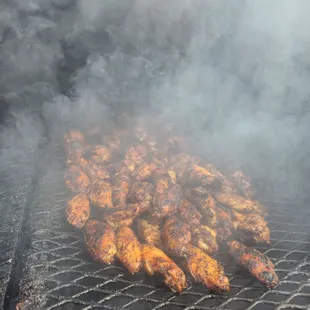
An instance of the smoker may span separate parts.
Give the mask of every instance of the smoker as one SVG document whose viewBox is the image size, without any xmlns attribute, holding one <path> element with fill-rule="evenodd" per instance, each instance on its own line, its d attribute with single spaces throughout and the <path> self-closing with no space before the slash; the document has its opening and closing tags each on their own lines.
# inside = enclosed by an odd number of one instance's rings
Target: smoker
<svg viewBox="0 0 310 310">
<path fill-rule="evenodd" d="M 139 40 L 152 45 L 141 33 L 130 42 L 124 33 L 128 23 L 117 33 L 121 21 L 126 20 L 130 5 L 136 5 L 133 15 L 140 13 L 141 1 L 132 1 L 121 9 L 108 3 L 104 17 L 113 26 L 107 27 L 96 14 L 96 1 L 88 6 L 87 1 L 68 1 L 34 2 L 32 7 L 14 1 L 5 8 L 16 24 L 11 25 L 5 18 L 1 40 L 4 52 L 1 56 L 2 60 L 9 59 L 10 47 L 15 54 L 14 44 L 22 37 L 20 48 L 22 55 L 28 55 L 28 49 L 22 50 L 24 42 L 42 47 L 39 51 L 30 48 L 30 54 L 41 55 L 39 59 L 25 58 L 31 63 L 25 70 L 17 71 L 15 61 L 9 62 L 7 79 L 2 71 L 1 99 L 0 178 L 0 308 L 22 310 L 30 309 L 65 310 L 94 309 L 129 310 L 133 309 L 158 310 L 256 309 L 260 310 L 287 309 L 310 309 L 310 219 L 306 192 L 301 199 L 284 192 L 282 187 L 269 180 L 254 176 L 259 198 L 268 208 L 268 222 L 271 233 L 271 246 L 256 246 L 258 250 L 266 254 L 273 262 L 280 282 L 273 290 L 268 290 L 233 262 L 227 253 L 218 252 L 214 256 L 223 266 L 231 284 L 230 292 L 219 294 L 212 293 L 204 286 L 189 280 L 188 287 L 180 294 L 172 292 L 162 284 L 162 278 L 148 277 L 143 270 L 133 276 L 118 262 L 108 266 L 94 262 L 86 251 L 82 234 L 67 224 L 64 207 L 69 197 L 63 181 L 64 168 L 62 139 L 64 131 L 76 122 L 95 120 L 110 113 L 114 114 L 121 110 L 138 110 L 153 109 L 156 114 L 160 108 L 152 106 L 149 83 L 155 79 L 156 88 L 162 81 L 162 66 L 169 68 L 169 72 L 178 75 L 178 63 L 185 59 L 190 32 L 183 31 L 183 36 L 167 39 L 159 49 L 167 50 L 153 73 L 147 73 L 151 78 L 147 81 L 133 70 L 117 95 L 112 91 L 105 96 L 105 88 L 98 94 L 107 101 L 91 108 L 92 102 L 86 103 L 88 90 L 100 89 L 104 83 L 114 86 L 107 77 L 118 83 L 124 82 L 121 66 L 112 67 L 120 63 L 126 70 L 137 65 L 130 62 L 132 56 L 147 71 L 157 56 L 153 51 L 143 54 L 140 49 L 148 49 Z M 224 71 L 217 58 L 228 56 L 220 53 L 231 43 L 231 29 L 224 26 L 223 35 L 209 49 L 213 66 Z M 234 28 L 242 4 L 229 7 L 234 17 L 230 17 Z M 218 124 L 207 115 L 207 130 L 216 130 Z M 72 28 L 71 19 L 73 15 L 86 17 L 82 24 L 76 23 Z M 28 22 L 36 28 L 34 34 L 22 32 L 23 27 L 27 28 Z M 193 25 L 185 19 L 181 29 L 194 29 Z M 128 57 L 113 59 L 120 48 Z M 110 61 L 102 61 L 103 57 L 97 55 L 103 49 Z M 164 41 L 154 28 L 148 30 L 158 39 Z M 42 22 L 41 18 L 54 22 L 53 26 Z M 250 79 L 246 79 L 246 87 L 254 87 Z M 31 64 L 39 66 L 37 71 L 32 70 Z M 194 122 L 201 122 L 204 129 L 205 122 L 195 118 Z M 112 70 L 106 75 L 101 75 L 103 70 Z M 176 25 L 172 30 L 178 33 L 179 29 Z M 258 93 L 253 89 L 253 99 Z M 134 87 L 137 83 L 141 83 L 139 88 Z M 34 35 L 28 42 L 28 35 Z M 175 48 L 180 53 L 175 56 Z M 296 153 L 304 151 L 302 147 Z"/>
</svg>

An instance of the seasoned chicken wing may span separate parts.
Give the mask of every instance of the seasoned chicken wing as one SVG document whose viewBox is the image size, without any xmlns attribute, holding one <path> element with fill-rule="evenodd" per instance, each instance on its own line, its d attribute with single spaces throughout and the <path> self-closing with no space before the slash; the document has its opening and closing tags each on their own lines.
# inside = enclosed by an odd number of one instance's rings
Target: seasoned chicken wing
<svg viewBox="0 0 310 310">
<path fill-rule="evenodd" d="M 147 219 L 138 219 L 137 222 L 139 234 L 142 240 L 146 243 L 150 245 L 157 246 L 155 247 L 161 248 L 162 246 L 161 229 L 160 224 Z"/>
<path fill-rule="evenodd" d="M 138 181 L 144 181 L 148 179 L 152 176 L 153 172 L 156 168 L 156 164 L 152 162 L 153 163 L 144 163 L 140 164 L 137 168 L 133 173 L 133 178 Z"/>
<path fill-rule="evenodd" d="M 163 243 L 166 250 L 173 255 L 178 256 L 182 256 L 184 251 L 185 246 L 191 241 L 191 234 L 189 225 L 188 225 L 177 217 L 174 216 L 167 219 L 164 224 L 162 234 Z"/>
<path fill-rule="evenodd" d="M 215 260 L 201 250 L 189 244 L 186 247 L 186 258 L 185 263 L 187 268 L 194 279 L 194 280 L 203 284 L 213 291 L 219 292 L 224 291 L 228 291 L 230 290 L 228 278 L 225 276 L 224 271 L 221 265 Z"/>
<path fill-rule="evenodd" d="M 146 147 L 140 144 L 141 145 L 136 145 L 138 146 L 128 148 L 127 152 L 126 153 L 125 158 L 130 161 L 137 165 L 141 164 L 144 160 L 148 153 L 148 151 Z"/>
<path fill-rule="evenodd" d="M 153 199 L 153 215 L 161 218 L 169 216 L 175 214 L 178 210 L 181 203 L 182 196 L 182 192 L 181 188 L 178 184 L 174 184 L 176 185 L 173 185 L 167 190 L 162 194 L 159 194 L 155 193 Z"/>
<path fill-rule="evenodd" d="M 84 135 L 79 131 L 73 130 L 70 131 L 64 135 L 64 145 L 65 151 L 67 155 L 67 165 L 74 164 L 77 158 L 81 156 L 82 156 L 85 151 L 86 146 L 85 145 Z"/>
<path fill-rule="evenodd" d="M 245 176 L 243 172 L 241 171 L 235 171 L 231 176 L 232 181 L 237 188 L 241 194 L 250 199 L 255 195 L 255 191 L 252 186 L 249 177 Z"/>
<path fill-rule="evenodd" d="M 111 227 L 101 222 L 94 220 L 89 220 L 84 227 L 84 238 L 87 248 L 89 252 L 95 260 L 103 263 L 110 264 L 114 261 L 115 255 L 116 254 L 115 235 Z"/>
<path fill-rule="evenodd" d="M 253 213 L 251 212 L 262 214 L 260 215 L 265 215 L 265 213 L 264 209 L 257 201 L 253 201 L 231 192 L 222 190 L 220 191 L 216 191 L 213 193 L 215 198 L 219 203 L 224 205 L 238 212 L 243 213 Z"/>
<path fill-rule="evenodd" d="M 270 243 L 270 231 L 267 225 L 267 223 L 261 215 L 254 213 L 250 213 L 245 215 L 237 212 L 232 212 L 233 218 L 233 222 L 235 229 L 238 233 L 242 241 L 251 241 L 249 242 L 268 244 Z"/>
<path fill-rule="evenodd" d="M 102 180 L 106 180 L 109 179 L 110 176 L 107 170 L 107 169 L 102 166 L 98 165 L 95 163 L 91 161 L 87 160 L 82 156 L 76 158 L 75 162 L 88 176 L 91 180 L 92 181 Z"/>
<path fill-rule="evenodd" d="M 237 263 L 241 265 L 249 271 L 252 276 L 253 276 L 270 289 L 274 288 L 278 283 L 278 278 L 275 272 L 274 267 L 272 263 L 269 258 L 253 248 L 247 247 L 237 241 L 232 241 L 228 243 L 230 253 Z"/>
<path fill-rule="evenodd" d="M 131 202 L 150 201 L 152 200 L 153 194 L 153 185 L 149 183 L 145 182 L 137 182 L 133 183 L 129 193 L 128 196 L 128 200 Z"/>
<path fill-rule="evenodd" d="M 131 203 L 127 204 L 125 209 L 121 210 L 118 210 L 112 213 L 106 214 L 104 216 L 104 221 L 106 221 L 109 223 L 115 223 L 128 219 L 133 219 L 139 215 L 143 213 L 144 213 L 150 209 L 150 202 L 148 201 L 141 201 L 137 203 Z"/>
<path fill-rule="evenodd" d="M 89 192 L 90 186 L 90 181 L 87 175 L 78 167 L 74 165 L 70 165 L 72 166 L 69 166 L 65 173 L 65 177 L 64 175 L 66 185 L 68 189 L 69 189 L 73 192 L 78 193 L 82 193 L 86 194 Z"/>
<path fill-rule="evenodd" d="M 213 185 L 220 184 L 220 179 L 218 178 L 203 167 L 196 165 L 192 165 L 187 169 L 185 182 L 183 183 L 189 184 L 192 186 L 211 186 Z"/>
<path fill-rule="evenodd" d="M 193 188 L 185 190 L 184 192 L 184 196 L 191 202 L 198 207 L 198 208 L 200 212 L 203 217 L 203 222 L 212 228 L 215 228 L 218 222 L 217 213 L 217 204 L 214 198 L 211 196 L 209 191 L 201 187 L 196 187 L 198 188 Z"/>
<path fill-rule="evenodd" d="M 87 198 L 87 195 L 83 194 L 79 194 L 73 198 L 68 202 L 66 210 L 67 220 L 71 225 L 80 229 L 84 226 L 90 217 L 90 204 Z"/>
<path fill-rule="evenodd" d="M 142 256 L 141 245 L 134 233 L 129 227 L 121 227 L 116 235 L 117 258 L 122 262 L 129 272 L 133 274 L 139 271 L 142 265 Z"/>
<path fill-rule="evenodd" d="M 215 229 L 217 233 L 217 238 L 218 242 L 222 242 L 231 236 L 234 232 L 234 228 L 233 221 L 230 214 L 222 209 L 221 207 L 217 207 L 215 208 L 216 212 L 216 224 Z"/>
<path fill-rule="evenodd" d="M 218 245 L 216 239 L 216 231 L 205 225 L 196 225 L 191 227 L 192 241 L 196 246 L 205 252 L 209 254 L 213 254 L 218 251 Z"/>
<path fill-rule="evenodd" d="M 197 208 L 193 205 L 186 199 L 182 199 L 180 208 L 179 210 L 179 214 L 180 218 L 186 222 L 191 225 L 196 225 L 200 224 L 202 217 L 201 213 L 197 210 Z"/>
<path fill-rule="evenodd" d="M 164 252 L 157 248 L 151 245 L 143 245 L 142 251 L 143 261 L 143 265 L 146 272 L 151 276 L 155 274 L 155 273 L 159 273 L 164 276 L 165 280 L 164 279 L 165 284 L 173 290 L 173 291 L 180 292 L 186 287 L 186 278 L 184 273 Z"/>
<path fill-rule="evenodd" d="M 99 207 L 104 208 L 112 209 L 113 208 L 112 197 L 112 189 L 110 183 L 103 181 L 96 181 L 92 183 L 88 197 L 92 204 L 93 204 Z"/>
<path fill-rule="evenodd" d="M 105 222 L 112 227 L 114 228 L 112 229 L 117 229 L 123 227 L 130 227 L 132 225 L 135 218 L 135 216 L 132 217 L 123 219 L 118 221 L 108 219 L 110 218 L 108 217 L 104 218 L 104 222 Z"/>
<path fill-rule="evenodd" d="M 130 177 L 126 174 L 122 173 L 117 173 L 119 174 L 114 175 L 111 180 L 112 184 L 112 199 L 115 209 L 122 209 L 126 208 L 127 202 L 127 197 L 130 189 L 131 183 Z"/>
<path fill-rule="evenodd" d="M 96 145 L 87 151 L 85 155 L 85 158 L 97 164 L 105 164 L 110 161 L 111 157 L 111 153 L 109 149 L 106 147 L 102 145 Z"/>
</svg>

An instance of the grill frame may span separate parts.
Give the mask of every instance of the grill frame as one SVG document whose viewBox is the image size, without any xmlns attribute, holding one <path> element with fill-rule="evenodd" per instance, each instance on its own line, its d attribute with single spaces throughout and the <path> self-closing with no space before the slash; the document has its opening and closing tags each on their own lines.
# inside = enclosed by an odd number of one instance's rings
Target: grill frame
<svg viewBox="0 0 310 310">
<path fill-rule="evenodd" d="M 64 185 L 63 178 L 64 162 L 60 144 L 50 143 L 40 164 L 41 177 L 33 189 L 28 217 L 31 246 L 25 257 L 23 275 L 20 282 L 20 297 L 18 303 L 19 309 L 138 309 L 202 309 L 267 309 L 307 309 L 305 302 L 310 302 L 310 225 L 308 210 L 292 208 L 288 202 L 273 202 L 268 221 L 271 229 L 271 244 L 269 248 L 257 247 L 272 259 L 280 279 L 280 284 L 272 291 L 268 291 L 259 283 L 233 264 L 225 264 L 231 260 L 227 254 L 218 253 L 214 256 L 223 264 L 231 283 L 232 291 L 223 295 L 213 294 L 201 285 L 189 283 L 189 288 L 180 294 L 174 294 L 160 284 L 160 278 L 146 276 L 143 271 L 134 276 L 129 275 L 125 268 L 117 264 L 106 266 L 93 262 L 87 253 L 80 233 L 65 222 L 65 203 L 71 197 Z M 287 248 L 293 245 L 292 249 Z"/>
</svg>

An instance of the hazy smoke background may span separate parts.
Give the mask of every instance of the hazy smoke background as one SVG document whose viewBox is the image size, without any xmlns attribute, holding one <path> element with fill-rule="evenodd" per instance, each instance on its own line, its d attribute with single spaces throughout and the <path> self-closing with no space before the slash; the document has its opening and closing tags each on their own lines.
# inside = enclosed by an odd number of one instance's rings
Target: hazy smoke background
<svg viewBox="0 0 310 310">
<path fill-rule="evenodd" d="M 277 185 L 283 195 L 296 195 L 304 199 L 309 189 L 308 181 L 309 167 L 308 161 L 310 108 L 309 103 L 310 88 L 309 83 L 310 55 L 309 20 L 307 16 L 310 6 L 309 0 L 241 0 L 237 1 L 219 0 L 129 0 L 125 1 L 105 0 L 13 0 L 0 4 L 0 92 L 2 108 L 2 117 L 10 115 L 10 121 L 3 126 L 1 137 L 2 151 L 0 160 L 3 167 L 13 164 L 22 172 L 28 157 L 38 148 L 47 128 L 53 134 L 71 123 L 82 122 L 108 121 L 109 115 L 119 108 L 127 109 L 138 115 L 142 111 L 152 111 L 156 117 L 175 121 L 191 132 L 194 150 L 207 156 L 218 164 L 244 169 L 256 178 L 270 180 Z"/>
</svg>

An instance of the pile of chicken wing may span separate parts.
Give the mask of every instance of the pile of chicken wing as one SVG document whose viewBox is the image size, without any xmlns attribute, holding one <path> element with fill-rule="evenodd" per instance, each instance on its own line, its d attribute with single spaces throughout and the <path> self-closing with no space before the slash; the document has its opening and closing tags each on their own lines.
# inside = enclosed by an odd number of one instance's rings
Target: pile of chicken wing
<svg viewBox="0 0 310 310">
<path fill-rule="evenodd" d="M 271 261 L 263 254 L 248 245 L 255 244 L 269 244 L 270 233 L 265 220 L 266 212 L 264 207 L 253 199 L 254 191 L 248 179 L 240 170 L 226 177 L 209 162 L 196 156 L 189 155 L 186 139 L 175 134 L 171 126 L 158 126 L 154 135 L 146 128 L 137 126 L 127 130 L 119 129 L 103 134 L 98 126 L 86 131 L 71 130 L 64 135 L 67 169 L 65 173 L 65 183 L 69 190 L 76 194 L 68 203 L 66 208 L 67 220 L 70 224 L 83 231 L 86 246 L 93 259 L 104 264 L 111 264 L 117 258 L 132 274 L 144 269 L 149 276 L 157 273 L 163 276 L 165 284 L 174 291 L 181 292 L 187 285 L 186 274 L 190 274 L 194 280 L 201 283 L 211 290 L 216 292 L 229 291 L 229 282 L 220 263 L 210 256 L 221 248 L 228 251 L 235 261 L 270 289 L 279 282 Z"/>
</svg>

